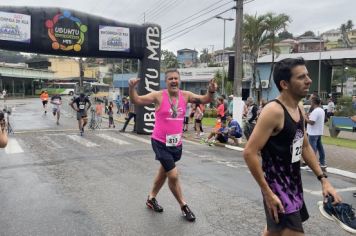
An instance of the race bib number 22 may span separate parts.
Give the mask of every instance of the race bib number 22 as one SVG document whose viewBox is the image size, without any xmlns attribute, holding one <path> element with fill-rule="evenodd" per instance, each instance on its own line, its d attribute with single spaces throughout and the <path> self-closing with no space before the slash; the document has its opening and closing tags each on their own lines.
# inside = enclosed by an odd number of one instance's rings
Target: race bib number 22
<svg viewBox="0 0 356 236">
<path fill-rule="evenodd" d="M 303 138 L 299 138 L 299 139 L 293 141 L 292 154 L 292 158 L 291 162 L 293 163 L 298 162 L 301 158 L 302 154 L 303 142 Z"/>
</svg>

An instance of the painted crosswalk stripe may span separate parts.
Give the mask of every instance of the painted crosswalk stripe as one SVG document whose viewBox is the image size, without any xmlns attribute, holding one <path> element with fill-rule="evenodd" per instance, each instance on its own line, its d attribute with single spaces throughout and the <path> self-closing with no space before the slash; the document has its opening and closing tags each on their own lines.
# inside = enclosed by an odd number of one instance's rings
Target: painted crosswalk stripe
<svg viewBox="0 0 356 236">
<path fill-rule="evenodd" d="M 99 146 L 99 145 L 88 140 L 84 138 L 77 135 L 67 135 L 67 137 L 80 144 L 87 147 L 94 147 Z"/>
<path fill-rule="evenodd" d="M 142 142 L 149 144 L 151 144 L 151 141 L 149 139 L 141 138 L 137 136 L 125 133 L 121 133 L 121 135 L 128 137 L 128 138 L 136 140 Z"/>
<path fill-rule="evenodd" d="M 9 138 L 8 143 L 5 149 L 5 153 L 10 154 L 21 153 L 25 152 L 23 150 L 16 139 L 14 138 Z"/>
<path fill-rule="evenodd" d="M 130 144 L 130 143 L 117 138 L 114 138 L 106 134 L 100 133 L 102 134 L 96 134 L 96 136 L 97 136 L 104 139 L 117 144 L 122 145 L 126 145 Z"/>
<path fill-rule="evenodd" d="M 41 137 L 37 137 L 41 142 L 42 143 L 46 143 L 46 146 L 50 148 L 55 148 L 57 149 L 62 148 L 64 147 L 60 145 L 52 139 L 50 137 L 46 136 L 39 136 Z"/>
</svg>

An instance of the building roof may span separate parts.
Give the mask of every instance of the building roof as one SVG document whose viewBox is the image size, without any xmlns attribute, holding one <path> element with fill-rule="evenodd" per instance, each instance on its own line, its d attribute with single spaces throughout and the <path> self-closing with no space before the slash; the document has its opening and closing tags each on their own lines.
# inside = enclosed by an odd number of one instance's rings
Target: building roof
<svg viewBox="0 0 356 236">
<path fill-rule="evenodd" d="M 192 49 L 185 48 L 183 49 L 177 50 L 177 52 L 194 52 L 199 53 L 197 51 Z"/>
<path fill-rule="evenodd" d="M 327 34 L 341 34 L 341 30 L 339 29 L 332 29 L 327 31 L 323 33 L 322 34 L 322 35 Z"/>
<path fill-rule="evenodd" d="M 343 60 L 351 62 L 351 60 L 356 61 L 356 50 L 340 50 L 336 51 L 336 50 L 331 51 L 313 52 L 299 53 L 285 54 L 281 54 L 273 61 L 277 62 L 286 58 L 295 58 L 302 57 L 307 61 L 315 61 L 319 60 L 319 58 L 322 60 L 330 60 L 331 62 L 335 60 Z M 271 63 L 272 61 L 272 55 L 268 55 L 258 58 L 258 63 Z"/>
<path fill-rule="evenodd" d="M 325 41 L 322 39 L 315 39 L 309 38 L 305 38 L 303 39 L 299 39 L 298 41 L 299 45 L 301 43 L 320 43 L 320 41 L 323 42 Z"/>
</svg>

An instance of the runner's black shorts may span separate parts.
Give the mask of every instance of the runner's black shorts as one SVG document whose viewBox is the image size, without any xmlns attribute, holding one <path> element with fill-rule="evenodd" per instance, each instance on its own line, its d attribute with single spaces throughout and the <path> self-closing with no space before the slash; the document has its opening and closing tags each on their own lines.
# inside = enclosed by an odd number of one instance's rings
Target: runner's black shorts
<svg viewBox="0 0 356 236">
<path fill-rule="evenodd" d="M 167 173 L 168 172 L 176 167 L 175 162 L 179 161 L 181 157 L 182 153 L 182 145 L 178 146 L 171 147 L 167 147 L 166 144 L 154 139 L 151 139 L 152 147 L 156 155 L 156 160 L 160 161 L 161 164 Z"/>
<path fill-rule="evenodd" d="M 309 215 L 306 207 L 304 201 L 302 207 L 299 211 L 293 213 L 285 214 L 278 214 L 279 219 L 279 223 L 277 224 L 271 215 L 269 214 L 265 201 L 264 202 L 263 200 L 266 217 L 267 223 L 267 230 L 270 232 L 278 232 L 283 230 L 287 228 L 291 230 L 299 232 L 304 233 L 304 231 L 302 223 L 308 219 Z"/>
<path fill-rule="evenodd" d="M 87 117 L 87 113 L 84 109 L 84 111 L 81 111 L 77 112 L 77 120 L 79 120 L 83 118 L 86 118 Z"/>
<path fill-rule="evenodd" d="M 42 103 L 44 107 L 48 102 L 47 100 L 43 100 Z"/>
<path fill-rule="evenodd" d="M 189 124 L 189 117 L 184 117 L 184 124 Z"/>
</svg>

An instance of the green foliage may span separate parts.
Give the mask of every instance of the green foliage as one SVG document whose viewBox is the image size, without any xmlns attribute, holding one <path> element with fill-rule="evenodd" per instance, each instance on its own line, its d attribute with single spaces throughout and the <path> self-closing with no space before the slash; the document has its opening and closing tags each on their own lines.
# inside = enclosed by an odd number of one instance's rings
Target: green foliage
<svg viewBox="0 0 356 236">
<path fill-rule="evenodd" d="M 166 50 L 162 50 L 161 59 L 162 64 L 161 65 L 161 69 L 164 70 L 168 69 L 169 68 L 177 68 L 178 66 L 178 62 L 177 58 L 173 52 Z"/>
<path fill-rule="evenodd" d="M 352 98 L 348 96 L 344 96 L 340 98 L 337 101 L 335 116 L 350 116 L 354 115 L 354 111 L 355 112 L 352 106 Z"/>
<path fill-rule="evenodd" d="M 113 78 L 111 77 L 104 77 L 103 79 L 103 83 L 107 84 L 112 85 L 113 81 Z"/>
<path fill-rule="evenodd" d="M 216 108 L 206 108 L 204 112 L 204 117 L 216 118 L 217 117 L 217 113 Z"/>
<path fill-rule="evenodd" d="M 293 38 L 293 34 L 287 31 L 288 30 L 283 30 L 285 31 L 278 33 L 278 39 L 280 40 L 291 39 Z"/>
<path fill-rule="evenodd" d="M 200 60 L 203 63 L 210 63 L 212 59 L 212 55 L 210 54 L 209 53 L 207 48 L 205 48 L 201 51 Z"/>
<path fill-rule="evenodd" d="M 312 31 L 309 30 L 305 32 L 301 35 L 299 36 L 302 37 L 316 37 L 315 33 Z"/>
</svg>

